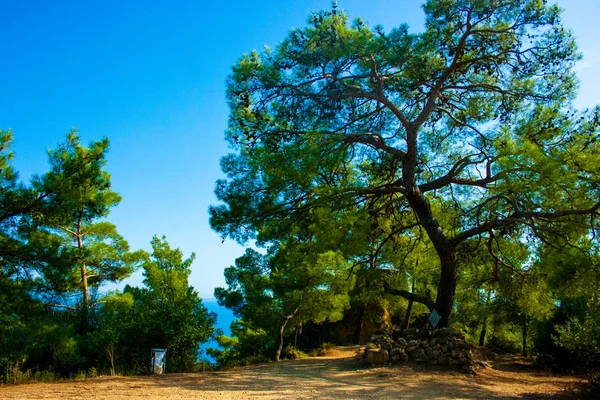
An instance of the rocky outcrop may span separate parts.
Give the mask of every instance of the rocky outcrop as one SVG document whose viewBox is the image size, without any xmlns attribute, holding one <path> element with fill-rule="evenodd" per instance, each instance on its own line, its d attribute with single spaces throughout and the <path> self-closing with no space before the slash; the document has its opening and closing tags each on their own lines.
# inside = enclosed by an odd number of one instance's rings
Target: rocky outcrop
<svg viewBox="0 0 600 400">
<path fill-rule="evenodd" d="M 393 337 L 386 333 L 374 334 L 365 349 L 365 356 L 368 362 L 373 365 L 411 361 L 451 367 L 455 369 L 459 369 L 469 373 L 474 373 L 479 366 L 472 358 L 472 346 L 466 342 L 463 334 L 450 328 L 432 329 L 427 328 L 417 329 L 412 328 L 404 331 L 394 331 Z"/>
</svg>

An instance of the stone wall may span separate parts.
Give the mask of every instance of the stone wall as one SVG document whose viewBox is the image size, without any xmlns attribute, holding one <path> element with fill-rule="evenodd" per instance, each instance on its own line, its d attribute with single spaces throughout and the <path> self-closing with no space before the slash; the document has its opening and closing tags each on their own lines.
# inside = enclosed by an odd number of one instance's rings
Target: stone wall
<svg viewBox="0 0 600 400">
<path fill-rule="evenodd" d="M 373 365 L 378 365 L 411 361 L 436 365 L 447 366 L 454 369 L 458 369 L 470 373 L 474 373 L 478 365 L 472 358 L 472 346 L 466 342 L 463 334 L 449 328 L 434 329 L 424 328 L 422 329 L 410 329 L 403 331 L 395 331 L 391 337 L 388 333 L 373 334 L 365 349 L 365 356 L 368 362 Z"/>
</svg>

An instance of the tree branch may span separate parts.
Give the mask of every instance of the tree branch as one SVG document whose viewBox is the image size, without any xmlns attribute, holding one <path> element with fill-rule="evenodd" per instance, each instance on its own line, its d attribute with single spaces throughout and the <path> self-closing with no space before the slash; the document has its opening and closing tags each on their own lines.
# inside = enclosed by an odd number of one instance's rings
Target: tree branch
<svg viewBox="0 0 600 400">
<path fill-rule="evenodd" d="M 397 295 L 405 298 L 425 305 L 431 312 L 435 307 L 435 303 L 433 299 L 428 295 L 421 295 L 414 293 L 409 292 L 405 290 L 392 289 L 386 281 L 383 282 L 384 288 L 384 292 L 388 294 Z"/>
<path fill-rule="evenodd" d="M 508 226 L 523 222 L 528 219 L 551 220 L 555 220 L 564 217 L 582 215 L 588 215 L 596 213 L 600 208 L 600 201 L 589 208 L 582 210 L 565 210 L 553 213 L 543 212 L 537 212 L 517 211 L 508 217 L 507 218 L 491 220 L 473 228 L 467 230 L 457 235 L 449 241 L 455 246 L 471 237 L 472 237 L 499 227 Z"/>
<path fill-rule="evenodd" d="M 349 135 L 344 138 L 344 143 L 357 143 L 366 144 L 371 146 L 376 149 L 381 150 L 387 153 L 392 155 L 401 161 L 405 160 L 406 153 L 399 149 L 387 145 L 382 137 L 369 132 L 362 134 L 355 134 Z"/>
</svg>

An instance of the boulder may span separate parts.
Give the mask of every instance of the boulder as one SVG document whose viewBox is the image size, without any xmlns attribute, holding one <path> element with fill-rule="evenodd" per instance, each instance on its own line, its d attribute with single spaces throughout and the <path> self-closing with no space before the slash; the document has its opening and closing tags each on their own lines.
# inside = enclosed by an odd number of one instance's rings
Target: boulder
<svg viewBox="0 0 600 400">
<path fill-rule="evenodd" d="M 392 343 L 388 342 L 384 342 L 381 344 L 381 348 L 387 350 L 391 350 L 392 348 Z"/>
<path fill-rule="evenodd" d="M 380 365 L 388 363 L 390 358 L 389 356 L 389 352 L 387 350 L 383 349 L 371 349 L 367 350 L 367 360 L 370 364 L 375 365 Z"/>
</svg>

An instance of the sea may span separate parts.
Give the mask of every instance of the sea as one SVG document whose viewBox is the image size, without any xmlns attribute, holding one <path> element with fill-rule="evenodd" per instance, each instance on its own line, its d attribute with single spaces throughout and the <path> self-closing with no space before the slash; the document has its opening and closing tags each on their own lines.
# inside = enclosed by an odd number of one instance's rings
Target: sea
<svg viewBox="0 0 600 400">
<path fill-rule="evenodd" d="M 235 316 L 233 315 L 232 311 L 219 305 L 215 299 L 203 299 L 203 303 L 209 312 L 214 312 L 217 316 L 216 327 L 221 329 L 224 336 L 231 336 L 230 324 L 235 320 Z M 203 344 L 202 344 L 199 351 L 198 358 L 214 363 L 215 361 L 213 358 L 206 354 L 206 348 L 220 348 L 216 341 L 212 340 Z"/>
</svg>

